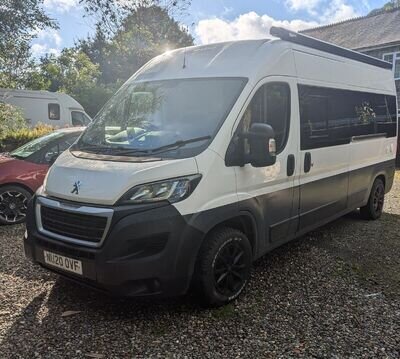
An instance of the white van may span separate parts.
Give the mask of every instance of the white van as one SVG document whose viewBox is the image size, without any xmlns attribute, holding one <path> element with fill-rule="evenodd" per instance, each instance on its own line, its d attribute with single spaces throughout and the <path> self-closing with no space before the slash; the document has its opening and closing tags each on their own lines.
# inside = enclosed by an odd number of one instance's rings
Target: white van
<svg viewBox="0 0 400 359">
<path fill-rule="evenodd" d="M 58 158 L 50 170 L 44 185 L 30 204 L 24 247 L 27 256 L 44 267 L 72 279 L 106 291 L 126 296 L 180 295 L 193 286 L 208 305 L 222 305 L 240 295 L 248 280 L 252 262 L 274 248 L 358 208 L 363 218 L 376 219 L 381 216 L 385 193 L 391 189 L 394 177 L 396 148 L 396 92 L 390 64 L 385 62 L 275 27 L 272 32 L 282 39 L 231 42 L 192 47 L 167 53 L 152 60 L 134 75 L 105 106 L 94 122 L 71 148 Z M 119 133 L 106 137 L 106 126 L 119 126 Z"/>
<path fill-rule="evenodd" d="M 91 118 L 86 114 L 82 106 L 70 96 L 64 93 L 43 91 L 20 90 L 0 89 L 0 102 L 8 103 L 22 110 L 24 116 L 28 125 L 32 127 L 40 123 L 50 125 L 55 127 L 86 126 L 91 122 Z"/>
</svg>

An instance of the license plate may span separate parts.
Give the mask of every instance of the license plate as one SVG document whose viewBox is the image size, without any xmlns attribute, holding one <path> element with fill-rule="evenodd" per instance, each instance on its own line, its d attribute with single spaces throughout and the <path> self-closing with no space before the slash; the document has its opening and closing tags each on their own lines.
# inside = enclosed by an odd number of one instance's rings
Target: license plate
<svg viewBox="0 0 400 359">
<path fill-rule="evenodd" d="M 82 262 L 78 260 L 70 258 L 57 254 L 43 250 L 44 256 L 44 260 L 46 264 L 62 269 L 66 271 L 81 275 L 83 274 L 82 269 Z"/>
</svg>

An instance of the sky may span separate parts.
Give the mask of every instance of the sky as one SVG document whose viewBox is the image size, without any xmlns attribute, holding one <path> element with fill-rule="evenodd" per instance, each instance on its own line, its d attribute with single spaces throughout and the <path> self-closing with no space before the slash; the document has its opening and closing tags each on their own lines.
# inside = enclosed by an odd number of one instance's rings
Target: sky
<svg viewBox="0 0 400 359">
<path fill-rule="evenodd" d="M 367 14 L 373 9 L 383 6 L 389 0 L 192 0 L 192 4 L 189 9 L 188 14 L 179 19 L 183 23 L 188 26 L 191 33 L 194 37 L 196 44 L 200 44 L 239 39 L 262 38 L 269 37 L 269 30 L 271 26 L 282 26 L 296 31 L 311 27 L 332 23 Z M 59 30 L 49 30 L 39 31 L 37 39 L 33 40 L 32 52 L 35 57 L 39 57 L 47 53 L 59 54 L 62 48 L 73 46 L 78 39 L 87 37 L 95 32 L 95 20 L 87 17 L 78 0 L 44 0 L 44 7 L 49 16 L 57 21 L 59 25 Z"/>
</svg>

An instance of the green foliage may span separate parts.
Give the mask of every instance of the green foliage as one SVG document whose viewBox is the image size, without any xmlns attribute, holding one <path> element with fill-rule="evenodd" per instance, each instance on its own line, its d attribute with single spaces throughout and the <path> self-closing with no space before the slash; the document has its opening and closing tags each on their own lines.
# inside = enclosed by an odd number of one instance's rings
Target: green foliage
<svg viewBox="0 0 400 359">
<path fill-rule="evenodd" d="M 191 3 L 191 0 L 123 0 L 125 1 L 117 0 L 79 0 L 79 4 L 83 4 L 86 13 L 92 16 L 96 16 L 99 20 L 100 28 L 108 34 L 112 34 L 119 30 L 121 26 L 121 22 L 130 14 L 133 13 L 142 8 L 159 7 L 165 10 L 172 17 L 182 14 L 186 12 Z"/>
<path fill-rule="evenodd" d="M 39 30 L 47 28 L 57 28 L 56 23 L 45 14 L 42 8 L 43 0 L 1 0 L 0 11 L 0 87 L 14 88 L 17 87 L 24 87 L 34 69 L 34 62 L 31 58 L 30 47 L 30 41 L 35 37 Z"/>
<path fill-rule="evenodd" d="M 61 91 L 70 95 L 80 102 L 89 115 L 93 117 L 118 88 L 124 82 L 143 65 L 153 57 L 171 49 L 193 45 L 193 37 L 172 17 L 188 8 L 189 0 L 80 0 L 87 13 L 100 18 L 94 37 L 82 40 L 73 48 L 64 49 L 59 56 L 47 55 L 38 61 L 31 58 L 30 41 L 40 29 L 57 26 L 42 10 L 43 0 L 3 0 L 0 7 L 0 87 L 11 88 L 25 88 L 35 90 Z"/>
<path fill-rule="evenodd" d="M 29 37 L 32 31 L 37 31 L 49 27 L 56 27 L 56 23 L 45 14 L 42 8 L 44 0 L 2 0 L 0 8 L 0 34 L 2 41 L 8 37 L 12 37 L 15 38 L 23 36 L 27 36 Z"/>
<path fill-rule="evenodd" d="M 98 24 L 95 36 L 79 42 L 75 49 L 65 49 L 59 57 L 51 56 L 42 59 L 40 66 L 43 82 L 48 83 L 47 89 L 51 91 L 64 91 L 79 101 L 92 118 L 120 86 L 124 82 L 143 65 L 152 58 L 170 49 L 193 45 L 193 37 L 175 21 L 169 14 L 167 9 L 156 6 L 149 7 L 139 7 L 122 21 L 120 29 L 110 38 Z"/>
<path fill-rule="evenodd" d="M 54 128 L 48 125 L 39 124 L 34 128 L 31 129 L 26 127 L 17 129 L 12 132 L 9 132 L 4 138 L 0 139 L 0 151 L 8 151 L 6 152 L 12 151 L 17 148 L 28 142 L 45 135 L 55 130 Z"/>
<path fill-rule="evenodd" d="M 378 14 L 379 13 L 383 11 L 390 11 L 396 8 L 400 7 L 400 0 L 392 0 L 383 5 L 383 7 L 371 11 L 370 15 Z"/>
<path fill-rule="evenodd" d="M 76 100 L 82 105 L 87 113 L 93 118 L 97 113 L 110 98 L 114 94 L 118 87 L 112 85 L 106 86 L 102 84 L 97 85 L 90 88 L 81 89 L 78 93 L 73 95 Z"/>
<path fill-rule="evenodd" d="M 149 7 L 139 7 L 122 21 L 120 28 L 109 40 L 107 36 L 98 25 L 95 37 L 79 42 L 78 47 L 89 56 L 92 61 L 98 64 L 101 74 L 99 79 L 102 84 L 109 84 L 117 82 L 124 82 L 135 72 L 148 61 L 152 58 L 168 50 L 193 45 L 193 37 L 184 29 L 171 17 L 166 9 L 158 6 L 151 6 Z"/>
<path fill-rule="evenodd" d="M 12 105 L 0 102 L 0 142 L 17 131 L 27 128 L 26 123 L 21 111 Z"/>
<path fill-rule="evenodd" d="M 31 76 L 34 80 L 29 88 L 37 90 L 44 88 L 53 92 L 64 92 L 70 95 L 80 102 L 90 115 L 93 116 L 104 101 L 108 99 L 113 92 L 98 85 L 99 69 L 99 65 L 94 64 L 84 52 L 76 49 L 64 49 L 60 56 L 51 55 L 42 59 L 37 73 L 35 73 L 36 79 Z"/>
</svg>

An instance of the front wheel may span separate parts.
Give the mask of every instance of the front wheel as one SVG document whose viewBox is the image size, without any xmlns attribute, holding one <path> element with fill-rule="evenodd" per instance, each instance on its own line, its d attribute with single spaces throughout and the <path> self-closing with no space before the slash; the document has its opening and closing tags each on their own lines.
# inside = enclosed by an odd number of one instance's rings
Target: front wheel
<svg viewBox="0 0 400 359">
<path fill-rule="evenodd" d="M 25 221 L 27 206 L 29 201 L 32 196 L 30 192 L 29 192 L 23 188 L 16 186 L 5 186 L 0 188 L 0 224 L 17 224 L 21 223 Z"/>
<path fill-rule="evenodd" d="M 245 234 L 238 230 L 226 227 L 221 227 L 211 232 L 207 237 L 200 251 L 195 272 L 194 284 L 202 299 L 203 303 L 209 306 L 219 306 L 227 303 L 238 297 L 245 287 L 249 279 L 252 260 L 252 251 L 250 243 Z"/>
<path fill-rule="evenodd" d="M 382 180 L 378 178 L 374 181 L 368 202 L 366 206 L 360 208 L 361 217 L 368 220 L 375 220 L 381 217 L 383 211 L 385 191 L 385 186 Z"/>
</svg>

